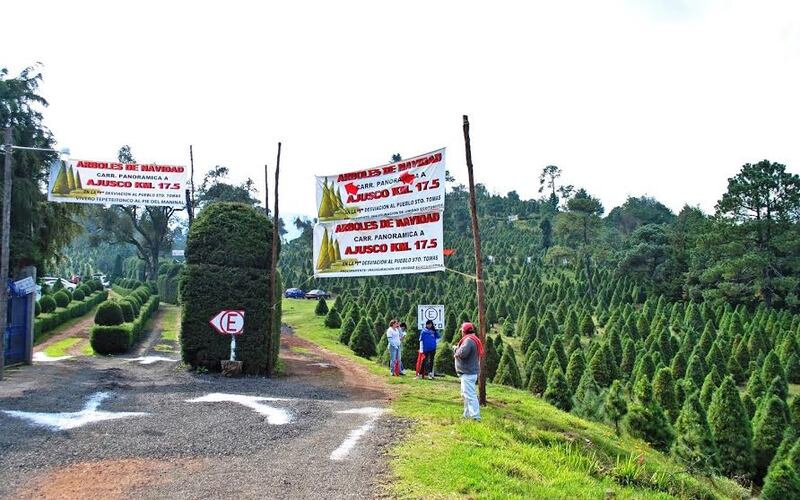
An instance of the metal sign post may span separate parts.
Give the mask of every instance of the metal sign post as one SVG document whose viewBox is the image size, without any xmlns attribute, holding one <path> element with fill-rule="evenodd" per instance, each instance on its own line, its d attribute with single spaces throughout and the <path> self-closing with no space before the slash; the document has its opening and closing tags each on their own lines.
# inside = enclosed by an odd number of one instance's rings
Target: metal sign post
<svg viewBox="0 0 800 500">
<path fill-rule="evenodd" d="M 225 335 L 231 335 L 230 356 L 229 361 L 236 361 L 236 336 L 243 334 L 245 311 L 241 310 L 222 310 L 209 321 L 210 325 L 219 333 Z"/>
</svg>

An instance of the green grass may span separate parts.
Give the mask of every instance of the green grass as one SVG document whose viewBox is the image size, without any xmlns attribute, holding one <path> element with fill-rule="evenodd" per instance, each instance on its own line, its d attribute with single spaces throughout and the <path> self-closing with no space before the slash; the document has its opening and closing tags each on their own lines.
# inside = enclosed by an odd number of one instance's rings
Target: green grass
<svg viewBox="0 0 800 500">
<path fill-rule="evenodd" d="M 66 321 L 55 328 L 41 335 L 35 340 L 34 345 L 38 345 L 51 338 L 62 333 L 88 317 L 94 318 L 97 308 L 99 304 L 84 315 L 76 318 L 72 318 Z M 64 311 L 64 308 L 57 308 L 56 311 Z"/>
<path fill-rule="evenodd" d="M 312 354 L 312 350 L 307 348 L 301 347 L 293 346 L 289 348 L 293 353 L 308 355 Z"/>
<path fill-rule="evenodd" d="M 92 356 L 96 353 L 95 352 L 89 342 L 87 342 L 82 351 L 82 355 L 87 356 Z"/>
<path fill-rule="evenodd" d="M 690 475 L 666 456 L 653 450 L 641 441 L 626 437 L 617 437 L 610 427 L 580 419 L 557 409 L 524 391 L 489 384 L 487 388 L 489 405 L 482 409 L 483 422 L 479 423 L 463 421 L 460 417 L 462 406 L 457 378 L 447 377 L 432 382 L 416 380 L 410 377 L 386 378 L 390 391 L 394 393 L 391 408 L 395 415 L 413 421 L 412 428 L 390 452 L 390 466 L 393 477 L 387 483 L 388 495 L 401 498 L 603 498 L 606 492 L 613 492 L 616 498 L 743 498 L 747 493 L 731 481 L 720 478 L 711 479 Z M 385 370 L 374 362 L 357 357 L 337 340 L 338 330 L 325 329 L 320 318 L 313 314 L 314 304 L 301 301 L 284 301 L 283 320 L 294 328 L 297 335 L 334 352 L 356 360 L 374 373 L 385 376 Z"/>
<path fill-rule="evenodd" d="M 161 333 L 162 340 L 167 341 L 178 342 L 178 336 L 180 320 L 180 315 L 181 309 L 177 306 L 161 303 L 162 313 L 162 335 Z"/>
<path fill-rule="evenodd" d="M 56 342 L 44 349 L 45 354 L 50 357 L 59 357 L 68 355 L 68 349 L 79 343 L 83 339 L 74 337 L 69 337 Z"/>
</svg>

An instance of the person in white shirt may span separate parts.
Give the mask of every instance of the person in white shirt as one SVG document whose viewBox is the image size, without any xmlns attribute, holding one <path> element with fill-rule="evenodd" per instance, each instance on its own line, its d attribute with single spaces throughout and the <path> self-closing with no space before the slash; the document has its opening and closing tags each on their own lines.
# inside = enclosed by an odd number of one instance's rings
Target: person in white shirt
<svg viewBox="0 0 800 500">
<path fill-rule="evenodd" d="M 399 366 L 399 371 L 400 375 L 404 375 L 404 371 L 402 361 L 402 341 L 406 335 L 406 330 L 407 326 L 405 322 L 403 322 L 398 324 L 398 330 L 400 334 L 400 338 L 401 344 L 400 343 Z"/>
<path fill-rule="evenodd" d="M 401 361 L 401 344 L 402 338 L 401 333 L 398 327 L 398 321 L 394 319 L 390 321 L 389 327 L 386 332 L 386 334 L 388 341 L 388 347 L 390 355 L 390 362 L 389 366 L 390 372 L 390 376 L 396 376 L 400 375 L 402 370 Z"/>
</svg>

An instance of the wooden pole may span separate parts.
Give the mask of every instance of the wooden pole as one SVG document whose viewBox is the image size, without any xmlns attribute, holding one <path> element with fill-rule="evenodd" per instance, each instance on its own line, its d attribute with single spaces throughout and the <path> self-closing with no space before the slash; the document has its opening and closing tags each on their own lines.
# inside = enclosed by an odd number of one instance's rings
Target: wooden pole
<svg viewBox="0 0 800 500">
<path fill-rule="evenodd" d="M 469 130 L 469 121 L 467 115 L 463 115 L 463 129 L 465 145 L 466 160 L 469 182 L 469 204 L 470 208 L 476 265 L 476 281 L 479 321 L 479 337 L 482 343 L 486 346 L 486 330 L 485 311 L 484 284 L 482 270 L 481 241 L 478 223 L 475 195 L 475 189 Z M 482 406 L 486 406 L 486 376 L 485 357 L 480 357 L 480 364 L 479 387 L 479 401 Z"/>
<path fill-rule="evenodd" d="M 279 239 L 279 216 L 278 195 L 281 149 L 281 142 L 278 142 L 278 149 L 275 175 L 274 190 L 273 232 L 272 237 L 272 247 L 270 267 L 270 298 L 271 310 L 270 314 L 271 326 L 275 325 L 275 317 L 277 305 L 275 294 Z M 273 368 L 272 357 L 273 359 L 273 335 L 268 336 L 268 350 L 269 354 L 268 361 L 268 374 L 272 374 Z"/>
<path fill-rule="evenodd" d="M 11 195 L 12 183 L 12 148 L 13 138 L 11 126 L 6 126 L 4 133 L 4 149 L 5 155 L 3 179 L 2 210 L 2 236 L 0 240 L 0 380 L 4 378 L 5 358 L 5 333 L 7 325 L 7 310 L 8 290 L 7 283 L 9 263 Z"/>
<path fill-rule="evenodd" d="M 194 198 L 194 176 L 193 153 L 193 148 L 190 144 L 190 188 L 187 188 L 185 192 L 186 199 L 186 203 L 189 227 L 192 225 L 194 216 L 194 208 L 193 204 Z"/>
<path fill-rule="evenodd" d="M 267 217 L 269 218 L 269 193 L 268 172 L 268 168 L 267 164 L 264 165 L 265 177 L 265 212 Z"/>
</svg>

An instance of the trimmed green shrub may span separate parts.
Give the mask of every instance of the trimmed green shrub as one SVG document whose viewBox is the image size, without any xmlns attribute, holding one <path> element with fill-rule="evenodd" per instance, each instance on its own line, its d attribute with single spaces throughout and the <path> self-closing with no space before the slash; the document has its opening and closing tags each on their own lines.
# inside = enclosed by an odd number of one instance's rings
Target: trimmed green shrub
<svg viewBox="0 0 800 500">
<path fill-rule="evenodd" d="M 567 382 L 559 367 L 554 367 L 548 379 L 547 388 L 544 393 L 544 399 L 556 407 L 564 411 L 569 411 L 572 407 L 572 396 Z"/>
<path fill-rule="evenodd" d="M 106 300 L 108 295 L 105 290 L 100 292 L 96 292 L 82 301 L 73 301 L 65 308 L 55 310 L 55 301 L 51 298 L 47 296 L 42 298 L 43 304 L 50 304 L 52 300 L 53 311 L 48 312 L 42 312 L 36 319 L 34 323 L 34 342 L 38 342 L 42 335 L 57 327 L 66 321 L 75 318 L 80 317 L 88 313 L 98 304 Z"/>
<path fill-rule="evenodd" d="M 340 332 L 339 340 L 342 344 L 349 345 L 351 335 L 355 331 L 356 325 L 354 319 L 349 315 L 345 320 Z"/>
<path fill-rule="evenodd" d="M 729 477 L 749 477 L 753 466 L 752 433 L 750 419 L 740 397 L 734 381 L 731 377 L 726 377 L 721 385 L 715 392 L 708 410 L 708 417 L 709 427 L 714 439 L 720 461 L 721 473 Z"/>
<path fill-rule="evenodd" d="M 44 295 L 40 300 L 41 309 L 43 313 L 50 313 L 55 311 L 57 305 L 54 299 L 51 295 Z"/>
<path fill-rule="evenodd" d="M 315 314 L 318 316 L 325 316 L 328 312 L 328 307 L 326 302 L 324 298 L 320 297 L 317 302 L 315 309 Z"/>
<path fill-rule="evenodd" d="M 100 305 L 97 310 L 94 320 L 95 324 L 103 326 L 114 326 L 123 324 L 125 321 L 122 310 L 118 301 L 108 301 Z"/>
<path fill-rule="evenodd" d="M 53 297 L 57 306 L 61 308 L 66 308 L 69 304 L 71 300 L 70 296 L 66 290 L 59 290 Z"/>
<path fill-rule="evenodd" d="M 85 296 L 83 290 L 77 288 L 73 294 L 73 300 L 77 301 L 81 301 L 84 300 Z"/>
<path fill-rule="evenodd" d="M 92 328 L 90 336 L 90 344 L 95 352 L 101 354 L 113 354 L 126 353 L 132 344 L 131 339 L 132 335 L 131 324 L 126 323 L 113 326 L 102 326 L 98 325 Z"/>
<path fill-rule="evenodd" d="M 132 305 L 130 301 L 126 300 L 122 300 L 118 302 L 121 311 L 123 316 L 124 322 L 131 322 L 135 320 L 136 314 Z"/>
<path fill-rule="evenodd" d="M 547 378 L 541 363 L 536 363 L 532 365 L 527 382 L 527 390 L 533 394 L 541 397 L 547 389 Z"/>
<path fill-rule="evenodd" d="M 243 362 L 243 372 L 249 374 L 266 374 L 268 355 L 274 357 L 279 348 L 279 343 L 274 341 L 280 333 L 276 329 L 281 310 L 276 308 L 275 324 L 270 323 L 271 304 L 265 298 L 268 294 L 269 279 L 267 271 L 271 244 L 272 224 L 265 216 L 249 206 L 232 203 L 214 203 L 204 208 L 195 220 L 189 232 L 186 250 L 186 264 L 180 289 L 183 311 L 181 322 L 181 348 L 183 361 L 193 367 L 201 367 L 216 371 L 220 370 L 220 361 L 230 359 L 230 340 L 228 336 L 217 334 L 208 323 L 222 309 L 245 310 L 244 334 L 237 339 L 237 359 Z M 266 352 L 268 334 L 272 336 L 273 353 Z"/>
</svg>

